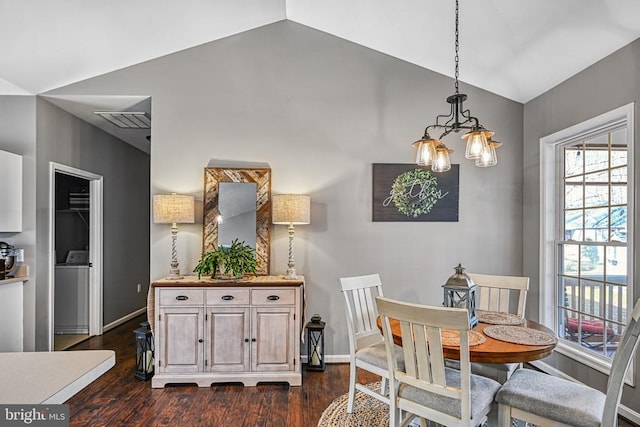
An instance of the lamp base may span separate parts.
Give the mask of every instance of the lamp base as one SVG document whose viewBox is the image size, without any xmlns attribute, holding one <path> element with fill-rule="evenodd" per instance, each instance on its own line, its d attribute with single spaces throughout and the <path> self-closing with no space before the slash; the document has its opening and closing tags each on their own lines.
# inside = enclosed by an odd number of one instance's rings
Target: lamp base
<svg viewBox="0 0 640 427">
<path fill-rule="evenodd" d="M 168 277 L 166 278 L 174 280 L 185 278 L 181 275 L 179 269 L 175 268 L 171 268 L 169 271 L 170 273 Z"/>
<path fill-rule="evenodd" d="M 296 279 L 299 277 L 296 272 L 295 268 L 288 268 L 285 277 L 285 279 Z"/>
</svg>

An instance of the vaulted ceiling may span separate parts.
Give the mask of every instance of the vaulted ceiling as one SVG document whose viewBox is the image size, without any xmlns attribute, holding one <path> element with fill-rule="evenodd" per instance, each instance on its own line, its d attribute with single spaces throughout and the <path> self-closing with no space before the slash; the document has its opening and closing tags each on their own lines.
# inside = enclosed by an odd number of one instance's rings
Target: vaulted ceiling
<svg viewBox="0 0 640 427">
<path fill-rule="evenodd" d="M 40 94 L 52 89 L 281 20 L 288 19 L 449 76 L 454 73 L 454 0 L 191 0 L 187 1 L 165 0 L 0 0 L 0 94 Z M 519 102 L 526 102 L 634 40 L 640 37 L 640 2 L 636 0 L 460 0 L 460 80 Z"/>
</svg>

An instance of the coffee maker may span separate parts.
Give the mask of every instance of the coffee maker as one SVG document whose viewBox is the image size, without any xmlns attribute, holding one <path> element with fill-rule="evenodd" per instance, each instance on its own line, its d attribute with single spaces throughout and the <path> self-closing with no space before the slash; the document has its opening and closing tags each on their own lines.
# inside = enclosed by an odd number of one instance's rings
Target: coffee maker
<svg viewBox="0 0 640 427">
<path fill-rule="evenodd" d="M 13 277 L 18 267 L 17 256 L 20 250 L 5 242 L 0 242 L 0 280 L 1 280 Z"/>
</svg>

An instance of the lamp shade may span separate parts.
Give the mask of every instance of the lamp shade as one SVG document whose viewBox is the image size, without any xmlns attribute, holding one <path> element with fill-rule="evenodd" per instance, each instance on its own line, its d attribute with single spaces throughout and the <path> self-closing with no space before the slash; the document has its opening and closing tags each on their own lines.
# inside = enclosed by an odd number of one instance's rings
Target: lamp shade
<svg viewBox="0 0 640 427">
<path fill-rule="evenodd" d="M 288 194 L 272 195 L 272 222 L 275 224 L 310 224 L 310 198 L 308 195 Z"/>
<path fill-rule="evenodd" d="M 194 197 L 187 195 L 179 195 L 174 193 L 169 195 L 153 195 L 153 219 L 154 223 L 195 223 L 194 202 Z"/>
</svg>

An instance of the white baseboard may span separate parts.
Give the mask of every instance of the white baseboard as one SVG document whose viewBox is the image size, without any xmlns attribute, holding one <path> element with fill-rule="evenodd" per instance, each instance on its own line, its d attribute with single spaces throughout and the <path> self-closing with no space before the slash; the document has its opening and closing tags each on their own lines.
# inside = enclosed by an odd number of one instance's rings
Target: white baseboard
<svg viewBox="0 0 640 427">
<path fill-rule="evenodd" d="M 350 361 L 350 356 L 348 355 L 327 355 L 327 363 L 349 363 Z"/>
<path fill-rule="evenodd" d="M 349 363 L 350 361 L 350 356 L 348 355 L 327 355 L 326 358 L 325 363 L 331 364 L 332 363 Z M 303 363 L 307 363 L 308 361 L 307 356 L 302 354 L 301 358 L 301 362 Z"/>
<path fill-rule="evenodd" d="M 146 306 L 144 307 L 139 309 L 131 313 L 112 322 L 108 324 L 103 326 L 103 333 L 120 325 L 142 314 L 146 313 Z"/>
<path fill-rule="evenodd" d="M 563 372 L 551 366 L 544 362 L 540 361 L 527 362 L 528 363 L 544 372 L 548 374 L 566 379 L 570 381 L 578 382 L 577 380 Z M 629 408 L 624 405 L 620 404 L 618 413 L 620 415 L 636 424 L 640 425 L 640 413 L 633 410 Z"/>
</svg>

